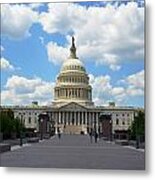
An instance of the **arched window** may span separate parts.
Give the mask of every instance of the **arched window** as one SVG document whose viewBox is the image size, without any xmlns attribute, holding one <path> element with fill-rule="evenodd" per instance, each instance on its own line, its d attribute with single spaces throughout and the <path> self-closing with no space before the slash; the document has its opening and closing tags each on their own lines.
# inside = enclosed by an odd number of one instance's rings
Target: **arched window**
<svg viewBox="0 0 155 180">
<path fill-rule="evenodd" d="M 31 124 L 31 117 L 28 118 L 28 123 Z"/>
</svg>

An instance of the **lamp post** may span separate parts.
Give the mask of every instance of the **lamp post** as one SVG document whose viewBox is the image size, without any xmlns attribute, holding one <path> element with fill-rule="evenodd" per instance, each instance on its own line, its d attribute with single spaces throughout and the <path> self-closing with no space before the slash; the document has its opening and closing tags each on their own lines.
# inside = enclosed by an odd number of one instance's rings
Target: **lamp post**
<svg viewBox="0 0 155 180">
<path fill-rule="evenodd" d="M 110 125 L 110 141 L 114 140 L 113 139 L 113 138 L 112 135 L 113 137 L 112 128 L 113 130 L 112 125 L 112 119 L 109 121 Z"/>
<path fill-rule="evenodd" d="M 40 140 L 44 139 L 43 138 L 43 119 L 40 119 L 40 126 L 41 136 Z"/>
<path fill-rule="evenodd" d="M 23 134 L 22 130 L 23 126 L 22 128 L 23 124 L 23 115 L 21 115 L 21 120 L 20 125 L 21 123 L 20 132 L 20 146 L 24 145 L 23 144 Z"/>
</svg>

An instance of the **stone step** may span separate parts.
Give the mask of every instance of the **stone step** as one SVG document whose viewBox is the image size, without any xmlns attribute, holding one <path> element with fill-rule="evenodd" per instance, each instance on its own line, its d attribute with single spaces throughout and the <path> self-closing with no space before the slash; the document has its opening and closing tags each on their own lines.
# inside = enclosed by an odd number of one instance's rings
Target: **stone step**
<svg viewBox="0 0 155 180">
<path fill-rule="evenodd" d="M 63 133 L 66 134 L 80 134 L 82 130 L 82 126 L 70 125 L 66 125 L 66 127 L 64 129 Z"/>
</svg>

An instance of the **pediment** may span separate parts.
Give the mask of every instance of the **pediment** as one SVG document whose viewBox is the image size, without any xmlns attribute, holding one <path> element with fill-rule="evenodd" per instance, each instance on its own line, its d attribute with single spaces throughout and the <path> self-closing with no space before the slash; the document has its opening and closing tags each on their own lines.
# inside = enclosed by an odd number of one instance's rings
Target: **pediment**
<svg viewBox="0 0 155 180">
<path fill-rule="evenodd" d="M 87 110 L 87 108 L 77 103 L 73 102 L 66 104 L 60 107 L 59 110 L 68 111 L 83 111 Z"/>
</svg>

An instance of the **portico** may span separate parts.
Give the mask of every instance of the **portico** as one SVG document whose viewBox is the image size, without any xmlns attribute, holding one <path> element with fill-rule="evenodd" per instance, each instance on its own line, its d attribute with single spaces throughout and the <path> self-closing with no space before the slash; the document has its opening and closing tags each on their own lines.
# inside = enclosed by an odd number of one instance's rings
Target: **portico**
<svg viewBox="0 0 155 180">
<path fill-rule="evenodd" d="M 87 134 L 90 130 L 92 127 L 94 130 L 94 126 L 96 123 L 96 129 L 98 132 L 98 124 L 99 116 L 99 112 L 95 112 L 94 109 L 89 109 L 83 106 L 78 104 L 78 103 L 73 102 L 58 108 L 60 109 L 54 109 L 56 110 L 52 112 L 52 119 L 54 119 L 55 123 L 55 133 L 57 133 L 57 129 L 60 128 L 63 133 L 70 134 L 78 134 L 82 133 Z"/>
</svg>

